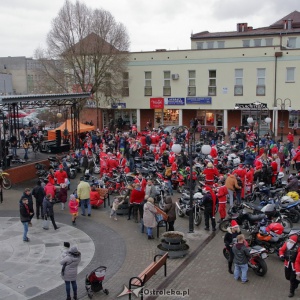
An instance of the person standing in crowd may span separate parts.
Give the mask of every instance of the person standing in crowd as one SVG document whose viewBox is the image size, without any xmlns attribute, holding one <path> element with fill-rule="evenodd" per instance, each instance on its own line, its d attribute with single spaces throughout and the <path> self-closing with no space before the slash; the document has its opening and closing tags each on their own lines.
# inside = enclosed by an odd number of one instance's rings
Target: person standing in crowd
<svg viewBox="0 0 300 300">
<path fill-rule="evenodd" d="M 84 181 L 84 177 L 80 177 L 80 182 L 77 187 L 77 195 L 80 201 L 81 207 L 81 211 L 82 211 L 81 215 L 84 216 L 86 215 L 85 212 L 86 207 L 88 210 L 88 215 L 90 218 L 91 214 L 90 193 L 91 187 L 90 189 L 90 185 L 88 182 Z"/>
<path fill-rule="evenodd" d="M 78 250 L 76 246 L 72 246 L 67 254 L 60 262 L 60 263 L 63 267 L 65 264 L 63 279 L 65 282 L 66 291 L 67 295 L 67 300 L 71 300 L 71 286 L 72 284 L 73 294 L 73 300 L 77 300 L 77 284 L 76 279 L 77 281 L 78 266 L 81 260 L 81 254 Z"/>
<path fill-rule="evenodd" d="M 224 237 L 224 242 L 226 247 L 229 252 L 230 256 L 228 260 L 228 272 L 231 274 L 233 274 L 232 268 L 233 260 L 233 256 L 232 247 L 234 243 L 236 240 L 237 236 L 241 234 L 241 230 L 240 230 L 239 226 L 235 220 L 232 220 L 231 222 L 231 226 L 227 228 L 227 232 Z"/>
<path fill-rule="evenodd" d="M 28 152 L 30 144 L 28 135 L 25 135 L 24 143 L 22 144 L 24 151 L 24 160 L 28 160 Z"/>
<path fill-rule="evenodd" d="M 237 280 L 241 277 L 241 279 L 242 283 L 246 283 L 250 280 L 247 279 L 248 264 L 248 260 L 250 257 L 250 252 L 248 248 L 246 247 L 245 242 L 245 238 L 243 234 L 241 234 L 237 236 L 237 243 L 233 245 L 232 249 L 233 255 L 234 256 L 233 261 L 235 265 L 234 274 L 234 279 Z"/>
<path fill-rule="evenodd" d="M 69 205 L 68 203 L 70 213 L 72 216 L 72 225 L 75 226 L 76 226 L 76 219 L 78 216 L 79 200 L 77 199 L 76 198 L 74 194 L 71 194 L 69 200 Z"/>
<path fill-rule="evenodd" d="M 241 188 L 238 184 L 235 175 L 231 174 L 226 178 L 225 185 L 227 189 L 229 194 L 230 207 L 231 206 L 232 208 L 233 204 L 233 200 L 234 200 L 233 196 L 235 189 L 241 189 Z"/>
<path fill-rule="evenodd" d="M 175 212 L 176 205 L 177 204 L 173 203 L 172 198 L 169 196 L 167 196 L 164 201 L 165 203 L 163 210 L 167 214 L 168 218 L 167 219 L 168 227 L 168 231 L 174 231 L 174 225 L 176 218 L 176 210 Z"/>
<path fill-rule="evenodd" d="M 64 210 L 65 208 L 65 204 L 67 201 L 67 185 L 65 183 L 61 183 L 63 184 L 60 184 L 61 187 L 59 191 L 58 198 L 61 202 L 61 210 Z"/>
<path fill-rule="evenodd" d="M 172 168 L 168 163 L 165 168 L 164 176 L 167 180 L 166 184 L 167 183 L 169 195 L 173 195 L 172 180 Z"/>
<path fill-rule="evenodd" d="M 56 194 L 56 188 L 54 184 L 52 184 L 49 180 L 48 183 L 45 185 L 44 190 L 46 195 L 49 194 L 51 194 L 53 200 L 54 198 L 55 200 Z"/>
<path fill-rule="evenodd" d="M 45 220 L 47 220 L 48 216 L 50 218 L 52 223 L 55 230 L 59 229 L 60 228 L 56 225 L 54 217 L 54 210 L 53 208 L 54 202 L 52 197 L 51 194 L 47 194 L 43 201 L 43 211 Z M 45 227 L 44 227 L 44 229 L 49 229 Z"/>
<path fill-rule="evenodd" d="M 114 220 L 117 220 L 117 213 L 116 213 L 118 209 L 119 205 L 123 204 L 124 202 L 124 200 L 120 201 L 121 199 L 117 197 L 113 200 L 113 202 L 111 207 L 110 218 L 114 217 Z"/>
<path fill-rule="evenodd" d="M 293 297 L 296 289 L 297 289 L 300 281 L 299 275 L 300 277 L 300 249 L 298 241 L 298 236 L 296 235 L 291 235 L 289 238 L 279 250 L 279 255 L 282 260 L 284 260 L 285 270 L 285 278 L 290 281 L 290 292 L 288 296 L 289 297 Z"/>
<path fill-rule="evenodd" d="M 131 216 L 131 212 L 135 204 L 138 205 L 139 210 L 140 214 L 140 218 L 144 217 L 143 216 L 143 208 L 142 204 L 144 200 L 145 196 L 145 192 L 141 189 L 141 184 L 139 183 L 135 183 L 134 188 L 131 193 L 130 198 L 130 203 L 128 211 L 128 220 L 130 220 Z"/>
<path fill-rule="evenodd" d="M 20 219 L 22 223 L 24 228 L 23 235 L 23 240 L 24 242 L 28 242 L 31 240 L 27 237 L 29 222 L 31 222 L 31 217 L 33 214 L 30 210 L 28 200 L 29 199 L 24 197 L 24 198 L 21 199 L 20 208 Z"/>
<path fill-rule="evenodd" d="M 57 170 L 54 174 L 54 175 L 56 179 L 56 184 L 60 185 L 65 183 L 68 178 L 67 172 L 64 169 L 62 164 L 60 165 L 59 166 L 59 170 Z"/>
<path fill-rule="evenodd" d="M 22 199 L 24 198 L 28 199 L 28 204 L 30 212 L 30 217 L 29 224 L 27 224 L 31 227 L 32 226 L 32 222 L 31 221 L 34 215 L 33 202 L 32 196 L 30 188 L 25 188 L 24 192 L 20 199 L 20 204 L 22 203 Z"/>
<path fill-rule="evenodd" d="M 41 218 L 44 219 L 43 209 L 42 204 L 43 206 L 43 200 L 46 194 L 45 193 L 44 189 L 41 185 L 41 181 L 39 180 L 37 181 L 37 185 L 33 188 L 32 193 L 36 200 L 36 216 L 38 220 L 40 215 L 41 215 Z"/>
<path fill-rule="evenodd" d="M 218 186 L 217 196 L 219 204 L 219 210 L 220 220 L 217 222 L 219 223 L 223 221 L 226 217 L 226 207 L 228 191 L 226 186 L 224 185 L 224 181 L 219 180 L 218 183 L 219 188 Z"/>
<path fill-rule="evenodd" d="M 147 231 L 148 239 L 154 239 L 153 232 L 153 227 L 154 229 L 157 225 L 157 224 L 155 216 L 157 212 L 157 211 L 154 205 L 154 199 L 150 197 L 149 197 L 147 201 L 144 205 L 143 223 L 146 228 L 147 226 Z"/>
<path fill-rule="evenodd" d="M 202 190 L 206 192 L 203 198 L 204 213 L 205 221 L 205 230 L 209 231 L 209 219 L 211 219 L 212 231 L 216 231 L 216 223 L 215 219 L 216 205 L 216 196 L 212 189 L 208 186 L 204 186 L 206 187 Z"/>
<path fill-rule="evenodd" d="M 145 191 L 145 199 L 146 201 L 149 197 L 154 198 L 155 198 L 156 194 L 157 194 L 155 186 L 153 184 L 152 180 L 148 179 L 147 182 L 147 183 Z"/>
</svg>

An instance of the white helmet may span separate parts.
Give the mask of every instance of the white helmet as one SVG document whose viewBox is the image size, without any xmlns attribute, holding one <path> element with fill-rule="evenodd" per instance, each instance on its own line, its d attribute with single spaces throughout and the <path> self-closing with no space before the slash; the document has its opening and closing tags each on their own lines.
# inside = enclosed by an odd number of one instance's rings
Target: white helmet
<svg viewBox="0 0 300 300">
<path fill-rule="evenodd" d="M 290 198 L 292 197 L 285 195 L 287 196 L 283 196 L 281 199 L 282 204 L 283 203 L 287 203 L 294 202 L 293 198 Z"/>
<path fill-rule="evenodd" d="M 284 173 L 283 172 L 279 172 L 278 175 L 278 179 L 280 179 L 284 177 Z"/>
<path fill-rule="evenodd" d="M 199 200 L 203 198 L 203 197 L 202 193 L 198 192 L 194 194 L 193 198 Z"/>
<path fill-rule="evenodd" d="M 236 165 L 240 164 L 240 159 L 241 158 L 237 157 L 233 159 L 233 164 Z"/>
</svg>

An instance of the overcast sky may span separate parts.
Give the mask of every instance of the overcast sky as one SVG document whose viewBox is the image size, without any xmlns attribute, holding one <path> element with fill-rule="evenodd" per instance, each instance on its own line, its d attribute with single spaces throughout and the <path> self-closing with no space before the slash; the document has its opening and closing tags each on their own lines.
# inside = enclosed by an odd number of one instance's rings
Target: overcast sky
<svg viewBox="0 0 300 300">
<path fill-rule="evenodd" d="M 207 30 L 211 32 L 236 30 L 236 24 L 245 22 L 254 28 L 268 26 L 295 10 L 300 11 L 300 0 L 255 0 L 249 1 L 231 0 L 103 0 L 81 0 L 92 8 L 102 8 L 111 12 L 117 21 L 123 23 L 128 31 L 131 42 L 130 51 L 152 51 L 156 49 L 176 50 L 181 49 L 190 49 L 190 34 Z M 45 47 L 46 34 L 50 31 L 52 19 L 56 17 L 59 10 L 64 4 L 64 0 L 0 0 L 0 57 L 11 56 L 21 56 L 32 57 L 35 49 L 40 46 Z M 74 4 L 76 0 L 71 0 Z"/>
</svg>

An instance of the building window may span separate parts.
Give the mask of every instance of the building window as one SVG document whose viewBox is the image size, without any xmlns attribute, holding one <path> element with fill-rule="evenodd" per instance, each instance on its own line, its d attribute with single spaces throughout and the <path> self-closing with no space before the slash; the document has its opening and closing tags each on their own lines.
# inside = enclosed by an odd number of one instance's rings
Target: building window
<svg viewBox="0 0 300 300">
<path fill-rule="evenodd" d="M 290 48 L 296 48 L 296 38 L 295 37 L 291 38 L 292 37 L 288 38 L 287 43 L 287 47 Z"/>
<path fill-rule="evenodd" d="M 258 68 L 257 71 L 257 78 L 256 95 L 259 96 L 265 96 L 266 92 L 265 91 L 265 73 L 266 69 L 264 68 Z"/>
<path fill-rule="evenodd" d="M 207 42 L 207 49 L 213 49 L 214 47 L 214 41 L 209 41 L 211 42 Z"/>
<path fill-rule="evenodd" d="M 289 113 L 289 118 L 288 127 L 291 128 L 296 124 L 299 126 L 299 122 L 298 111 L 292 111 L 290 112 Z"/>
<path fill-rule="evenodd" d="M 219 41 L 218 40 L 217 45 L 219 49 L 221 48 L 225 48 L 225 41 Z"/>
<path fill-rule="evenodd" d="M 243 69 L 235 69 L 235 78 L 234 95 L 237 96 L 242 96 L 243 94 Z"/>
<path fill-rule="evenodd" d="M 242 41 L 243 43 L 243 47 L 250 47 L 250 40 L 244 40 Z"/>
<path fill-rule="evenodd" d="M 202 42 L 196 42 L 197 49 L 200 50 L 198 49 L 203 49 L 204 47 L 204 43 Z"/>
<path fill-rule="evenodd" d="M 266 46 L 273 46 L 273 38 L 266 38 L 265 40 Z"/>
<path fill-rule="evenodd" d="M 106 73 L 105 76 L 105 96 L 111 96 L 112 92 L 111 94 L 112 91 L 111 90 L 111 73 Z"/>
<path fill-rule="evenodd" d="M 286 82 L 295 82 L 295 67 L 287 67 L 286 70 Z"/>
<path fill-rule="evenodd" d="M 260 47 L 261 45 L 261 41 L 263 40 L 259 39 L 254 39 L 254 46 L 256 47 Z"/>
<path fill-rule="evenodd" d="M 163 92 L 163 96 L 171 96 L 171 72 L 169 71 L 164 71 L 164 81 Z"/>
<path fill-rule="evenodd" d="M 195 70 L 191 70 L 187 72 L 189 77 L 188 82 L 188 96 L 196 96 L 196 72 Z"/>
<path fill-rule="evenodd" d="M 145 94 L 143 95 L 148 96 L 152 96 L 152 89 L 151 80 L 152 76 L 151 72 L 147 71 L 145 73 L 145 87 L 144 92 Z"/>
<path fill-rule="evenodd" d="M 216 96 L 216 70 L 209 70 L 209 78 L 208 95 L 211 96 Z"/>
<path fill-rule="evenodd" d="M 127 72 L 123 72 L 123 80 L 122 95 L 124 97 L 128 97 L 129 95 L 129 73 Z"/>
</svg>

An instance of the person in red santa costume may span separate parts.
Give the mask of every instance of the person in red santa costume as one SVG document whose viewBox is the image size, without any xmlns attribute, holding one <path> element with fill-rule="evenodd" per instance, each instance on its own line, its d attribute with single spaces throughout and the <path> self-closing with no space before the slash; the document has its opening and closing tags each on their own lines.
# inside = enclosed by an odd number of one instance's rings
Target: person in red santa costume
<svg viewBox="0 0 300 300">
<path fill-rule="evenodd" d="M 142 191 L 145 191 L 147 183 L 147 181 L 140 172 L 134 181 L 134 183 L 136 183 L 140 184 Z"/>
<path fill-rule="evenodd" d="M 253 184 L 254 178 L 254 168 L 252 168 L 251 165 L 247 171 L 245 179 L 245 187 L 246 193 L 252 193 Z"/>
<path fill-rule="evenodd" d="M 161 155 L 165 152 L 163 151 L 166 151 L 167 147 L 167 145 L 164 138 L 163 138 L 160 143 L 160 153 Z"/>
<path fill-rule="evenodd" d="M 273 156 L 271 164 L 272 172 L 271 184 L 274 185 L 276 181 L 278 173 L 278 165 L 276 161 L 277 156 L 274 156 L 277 154 L 273 155 Z"/>
<path fill-rule="evenodd" d="M 219 176 L 219 171 L 218 173 L 217 167 L 216 169 L 210 161 L 209 163 L 208 161 L 207 166 L 204 170 L 203 173 L 205 176 L 205 184 L 208 185 L 212 186 L 214 183 L 215 176 Z"/>
<path fill-rule="evenodd" d="M 169 158 L 169 164 L 172 165 L 176 158 L 176 156 L 174 152 L 170 152 L 169 156 L 168 160 Z"/>
<path fill-rule="evenodd" d="M 246 169 L 245 169 L 243 164 L 239 164 L 238 168 L 231 173 L 233 174 L 237 174 L 240 178 L 242 182 L 242 186 L 241 196 L 244 200 L 245 194 L 245 181 L 246 173 L 247 173 Z"/>
<path fill-rule="evenodd" d="M 224 178 L 218 181 L 218 187 L 216 196 L 217 196 L 219 203 L 219 210 L 220 220 L 218 220 L 218 223 L 222 222 L 226 217 L 226 207 L 228 191 L 226 186 L 224 184 Z"/>
<path fill-rule="evenodd" d="M 107 165 L 109 173 L 112 173 L 114 169 L 117 169 L 118 165 L 118 160 L 114 157 L 112 153 L 109 152 L 108 154 Z"/>
<path fill-rule="evenodd" d="M 123 171 L 125 169 L 127 162 L 126 158 L 121 154 L 119 160 L 119 169 L 120 167 Z"/>
<path fill-rule="evenodd" d="M 210 155 L 214 160 L 214 165 L 216 166 L 218 163 L 217 156 L 218 158 L 218 153 L 216 147 L 216 145 L 212 146 L 211 149 Z"/>
</svg>

